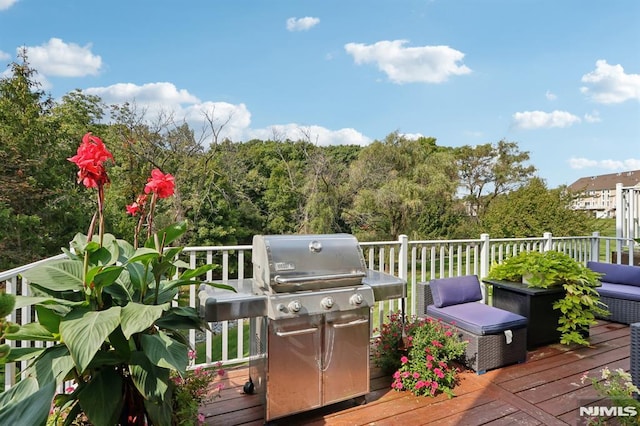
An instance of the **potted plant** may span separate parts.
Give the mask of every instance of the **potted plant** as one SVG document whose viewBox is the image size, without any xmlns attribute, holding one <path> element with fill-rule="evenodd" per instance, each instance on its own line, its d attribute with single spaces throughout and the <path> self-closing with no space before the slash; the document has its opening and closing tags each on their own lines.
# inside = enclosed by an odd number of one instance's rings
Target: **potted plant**
<svg viewBox="0 0 640 426">
<path fill-rule="evenodd" d="M 41 344 L 4 348 L 0 362 L 30 361 L 22 380 L 15 386 L 0 395 L 0 417 L 8 424 L 43 424 L 51 409 L 65 412 L 71 420 L 81 417 L 96 425 L 175 425 L 175 399 L 182 394 L 174 377 L 188 377 L 189 343 L 185 333 L 191 329 L 204 330 L 207 326 L 194 307 L 175 305 L 176 296 L 183 286 L 200 285 L 200 277 L 215 266 L 207 265 L 192 269 L 177 257 L 183 247 L 169 247 L 187 230 L 185 221 L 156 231 L 151 221 L 158 201 L 174 194 L 174 177 L 155 168 L 137 202 L 125 207 L 130 215 L 139 216 L 133 244 L 105 232 L 103 212 L 105 189 L 109 182 L 105 163 L 114 159 L 100 138 L 86 133 L 76 155 L 68 159 L 78 166 L 78 182 L 97 190 L 97 210 L 86 235 L 79 232 L 71 243 L 71 250 L 63 249 L 68 258 L 45 263 L 24 273 L 33 296 L 16 296 L 16 308 L 32 307 L 37 315 L 36 321 L 17 328 L 11 326 L 3 337 L 9 340 L 35 341 Z M 69 390 L 55 396 L 56 387 L 70 382 Z M 138 246 L 138 234 L 143 234 L 142 246 Z"/>
<path fill-rule="evenodd" d="M 556 289 L 556 291 L 538 292 L 544 294 L 561 293 L 560 297 L 553 301 L 552 308 L 558 311 L 558 318 L 557 329 L 560 333 L 560 342 L 564 344 L 575 343 L 585 345 L 589 344 L 587 339 L 589 326 L 596 323 L 595 317 L 607 314 L 606 306 L 601 302 L 596 288 L 600 283 L 599 279 L 601 274 L 592 271 L 583 264 L 564 253 L 551 250 L 544 252 L 535 251 L 527 252 L 522 252 L 515 256 L 505 259 L 502 263 L 493 265 L 486 278 L 490 280 L 499 280 L 524 283 L 529 289 Z"/>
</svg>

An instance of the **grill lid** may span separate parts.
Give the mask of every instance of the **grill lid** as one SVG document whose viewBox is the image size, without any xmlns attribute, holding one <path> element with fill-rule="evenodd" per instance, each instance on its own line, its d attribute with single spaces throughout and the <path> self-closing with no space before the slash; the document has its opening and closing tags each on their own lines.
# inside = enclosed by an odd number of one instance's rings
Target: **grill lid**
<svg viewBox="0 0 640 426">
<path fill-rule="evenodd" d="M 252 255 L 254 284 L 263 291 L 273 293 L 312 290 L 336 287 L 360 285 L 367 272 L 365 261 L 357 239 L 349 234 L 310 234 L 306 235 L 254 235 Z"/>
</svg>

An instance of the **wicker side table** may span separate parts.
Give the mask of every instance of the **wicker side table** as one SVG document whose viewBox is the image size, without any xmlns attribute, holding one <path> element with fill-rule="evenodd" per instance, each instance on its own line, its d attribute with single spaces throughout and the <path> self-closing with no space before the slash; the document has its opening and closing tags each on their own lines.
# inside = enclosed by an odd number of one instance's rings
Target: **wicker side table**
<svg viewBox="0 0 640 426">
<path fill-rule="evenodd" d="M 630 371 L 632 378 L 632 382 L 636 387 L 640 387 L 640 322 L 630 324 Z"/>
</svg>

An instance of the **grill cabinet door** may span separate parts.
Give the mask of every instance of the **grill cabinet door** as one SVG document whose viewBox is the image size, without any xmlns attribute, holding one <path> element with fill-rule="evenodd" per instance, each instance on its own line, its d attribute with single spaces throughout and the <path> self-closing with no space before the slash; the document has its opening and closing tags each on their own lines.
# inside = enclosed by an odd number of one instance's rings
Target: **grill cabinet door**
<svg viewBox="0 0 640 426">
<path fill-rule="evenodd" d="M 319 363 L 323 315 L 314 315 L 278 320 L 269 321 L 267 383 L 266 402 L 266 421 L 272 419 L 319 407 L 322 403 L 320 392 L 321 388 Z"/>
<path fill-rule="evenodd" d="M 323 358 L 323 404 L 325 405 L 367 394 L 370 386 L 369 365 L 370 323 L 370 308 L 361 308 L 354 310 L 327 314 L 327 322 L 325 328 Z"/>
</svg>

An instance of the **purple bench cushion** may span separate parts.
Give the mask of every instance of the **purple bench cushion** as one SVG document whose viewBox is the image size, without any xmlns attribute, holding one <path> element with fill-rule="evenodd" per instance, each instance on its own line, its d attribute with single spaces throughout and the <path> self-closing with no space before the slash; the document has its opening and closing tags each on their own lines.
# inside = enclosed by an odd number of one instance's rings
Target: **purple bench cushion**
<svg viewBox="0 0 640 426">
<path fill-rule="evenodd" d="M 593 271 L 604 274 L 600 279 L 602 283 L 623 284 L 625 285 L 640 286 L 640 267 L 636 266 L 589 261 L 586 266 Z"/>
<path fill-rule="evenodd" d="M 456 277 L 444 278 L 431 280 L 429 284 L 435 306 L 440 308 L 453 305 L 470 302 L 475 302 L 482 299 L 482 295 L 479 281 L 477 275 L 465 275 Z"/>
<path fill-rule="evenodd" d="M 448 306 L 440 308 L 430 304 L 427 308 L 427 315 L 435 318 L 476 335 L 482 335 L 497 334 L 507 330 L 511 330 L 526 327 L 527 323 L 527 318 L 523 316 L 501 309 L 478 302 L 470 302 Z"/>
<path fill-rule="evenodd" d="M 608 297 L 633 301 L 640 301 L 640 287 L 632 285 L 624 284 L 618 284 L 603 282 L 601 286 L 596 289 L 600 296 Z"/>
</svg>

